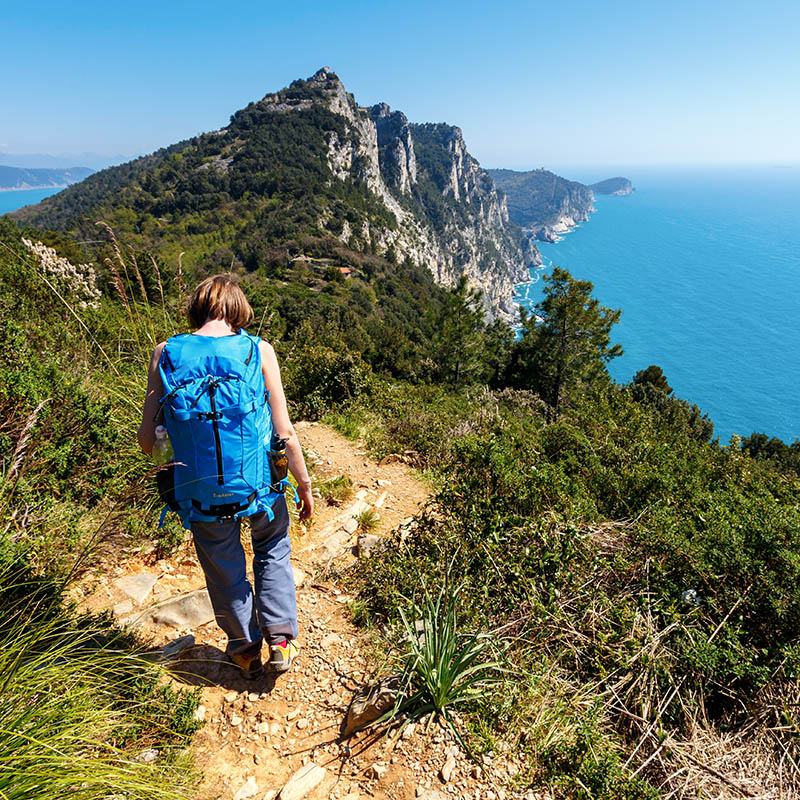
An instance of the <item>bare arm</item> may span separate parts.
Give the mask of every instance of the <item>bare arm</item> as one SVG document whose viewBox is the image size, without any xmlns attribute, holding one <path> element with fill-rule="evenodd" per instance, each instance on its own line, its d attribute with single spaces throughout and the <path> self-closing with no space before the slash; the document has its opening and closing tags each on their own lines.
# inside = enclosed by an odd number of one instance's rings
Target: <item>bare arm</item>
<svg viewBox="0 0 800 800">
<path fill-rule="evenodd" d="M 260 348 L 265 386 L 269 394 L 269 403 L 274 430 L 280 438 L 286 439 L 286 451 L 290 470 L 297 483 L 299 499 L 300 521 L 308 518 L 313 514 L 313 499 L 310 480 L 303 457 L 299 439 L 289 417 L 284 390 L 282 384 L 278 362 L 273 347 L 262 340 Z"/>
<path fill-rule="evenodd" d="M 159 409 L 159 401 L 163 394 L 163 387 L 158 367 L 162 350 L 166 344 L 162 342 L 155 347 L 149 365 L 147 390 L 142 413 L 142 420 L 138 430 L 138 441 L 142 450 L 149 455 L 152 451 L 155 440 L 155 431 L 156 423 L 154 419 Z"/>
</svg>

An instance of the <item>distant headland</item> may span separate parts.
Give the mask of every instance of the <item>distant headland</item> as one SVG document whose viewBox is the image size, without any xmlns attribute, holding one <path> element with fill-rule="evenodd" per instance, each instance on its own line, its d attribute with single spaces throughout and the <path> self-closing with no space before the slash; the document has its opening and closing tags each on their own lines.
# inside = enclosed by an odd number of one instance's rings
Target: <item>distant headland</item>
<svg viewBox="0 0 800 800">
<path fill-rule="evenodd" d="M 589 218 L 589 214 L 594 211 L 593 203 L 595 194 L 629 195 L 634 189 L 628 178 L 618 177 L 610 178 L 588 186 L 579 182 L 568 180 L 543 168 L 529 171 L 517 171 L 506 169 L 493 169 L 487 170 L 497 186 L 505 195 L 510 219 L 538 241 L 555 242 L 559 236 Z"/>
</svg>

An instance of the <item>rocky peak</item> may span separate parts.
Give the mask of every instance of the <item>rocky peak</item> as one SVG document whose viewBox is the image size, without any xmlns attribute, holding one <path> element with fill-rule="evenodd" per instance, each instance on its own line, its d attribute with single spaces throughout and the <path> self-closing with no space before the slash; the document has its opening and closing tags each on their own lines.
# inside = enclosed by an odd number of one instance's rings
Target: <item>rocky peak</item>
<svg viewBox="0 0 800 800">
<path fill-rule="evenodd" d="M 338 80 L 338 76 L 333 72 L 329 66 L 323 66 L 314 73 L 308 80 L 310 82 L 324 83 L 332 79 Z"/>
</svg>

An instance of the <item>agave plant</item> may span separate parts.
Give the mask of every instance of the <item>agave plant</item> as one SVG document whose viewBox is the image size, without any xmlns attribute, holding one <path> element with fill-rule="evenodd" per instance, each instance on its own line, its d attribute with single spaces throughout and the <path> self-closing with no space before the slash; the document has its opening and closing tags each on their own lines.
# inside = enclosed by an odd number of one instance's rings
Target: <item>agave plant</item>
<svg viewBox="0 0 800 800">
<path fill-rule="evenodd" d="M 465 750 L 469 751 L 456 728 L 453 713 L 457 707 L 487 698 L 508 672 L 502 640 L 484 633 L 460 631 L 456 602 L 461 585 L 454 586 L 448 582 L 435 597 L 426 590 L 421 603 L 412 602 L 409 609 L 399 609 L 404 630 L 403 649 L 400 655 L 401 672 L 400 687 L 394 708 L 382 717 L 383 721 L 403 714 L 410 720 L 419 719 L 428 714 L 441 718 Z"/>
</svg>

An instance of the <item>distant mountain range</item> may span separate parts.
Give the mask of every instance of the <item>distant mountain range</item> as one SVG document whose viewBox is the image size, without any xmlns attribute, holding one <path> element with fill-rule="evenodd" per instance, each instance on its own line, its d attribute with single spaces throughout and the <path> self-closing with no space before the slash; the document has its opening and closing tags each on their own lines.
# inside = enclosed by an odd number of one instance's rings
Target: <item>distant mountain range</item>
<svg viewBox="0 0 800 800">
<path fill-rule="evenodd" d="M 95 171 L 87 167 L 73 167 L 66 169 L 60 169 L 40 168 L 34 169 L 6 166 L 0 165 L 0 190 L 21 189 L 50 188 L 64 187 L 82 181 Z"/>
<path fill-rule="evenodd" d="M 80 152 L 56 154 L 32 153 L 12 153 L 0 151 L 0 165 L 19 167 L 30 169 L 68 169 L 78 165 L 88 167 L 94 170 L 102 169 L 131 160 L 134 155 L 110 154 L 103 154 L 91 152 Z"/>
</svg>

